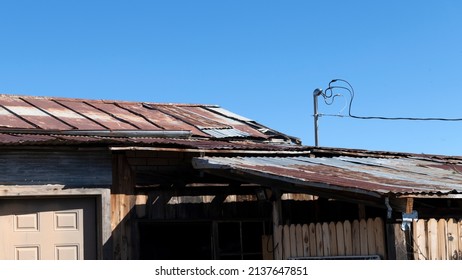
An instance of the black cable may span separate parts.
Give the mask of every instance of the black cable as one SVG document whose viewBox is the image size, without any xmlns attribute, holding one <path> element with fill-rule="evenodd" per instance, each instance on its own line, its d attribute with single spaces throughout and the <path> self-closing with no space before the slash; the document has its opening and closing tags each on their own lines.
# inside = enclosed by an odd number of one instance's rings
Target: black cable
<svg viewBox="0 0 462 280">
<path fill-rule="evenodd" d="M 340 96 L 340 94 L 334 94 L 334 89 L 339 89 L 348 91 L 350 95 L 350 100 L 348 108 L 348 117 L 367 120 L 373 119 L 380 120 L 397 120 L 420 121 L 462 121 L 462 118 L 453 118 L 427 117 L 423 118 L 409 117 L 395 117 L 373 116 L 359 116 L 351 114 L 353 100 L 355 95 L 354 90 L 351 84 L 347 81 L 343 79 L 335 79 L 329 82 L 328 87 L 321 95 L 322 95 L 327 105 L 331 105 L 334 101 L 335 97 Z M 337 82 L 343 82 L 349 86 L 343 86 L 331 85 Z M 341 115 L 330 115 L 320 114 L 319 115 L 329 116 L 346 117 Z M 328 99 L 331 99 L 331 101 L 327 102 Z"/>
</svg>

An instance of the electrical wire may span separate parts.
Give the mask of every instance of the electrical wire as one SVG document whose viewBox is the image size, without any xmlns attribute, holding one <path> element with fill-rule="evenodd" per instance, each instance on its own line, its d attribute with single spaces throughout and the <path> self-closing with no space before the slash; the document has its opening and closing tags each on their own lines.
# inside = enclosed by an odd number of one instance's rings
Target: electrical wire
<svg viewBox="0 0 462 280">
<path fill-rule="evenodd" d="M 352 109 L 352 105 L 355 95 L 354 89 L 351 84 L 347 81 L 343 79 L 335 79 L 330 81 L 326 90 L 321 93 L 321 95 L 327 105 L 332 105 L 336 97 L 343 95 L 335 93 L 334 92 L 335 89 L 347 91 L 350 95 L 350 100 L 348 106 L 348 115 L 319 114 L 319 116 L 349 117 L 356 119 L 371 120 L 392 120 L 399 121 L 397 120 L 418 121 L 462 121 L 462 118 L 452 118 L 430 117 L 421 118 L 417 117 L 396 117 L 374 116 L 361 116 L 355 115 L 351 113 Z M 338 82 L 341 82 L 347 85 L 334 85 Z"/>
</svg>

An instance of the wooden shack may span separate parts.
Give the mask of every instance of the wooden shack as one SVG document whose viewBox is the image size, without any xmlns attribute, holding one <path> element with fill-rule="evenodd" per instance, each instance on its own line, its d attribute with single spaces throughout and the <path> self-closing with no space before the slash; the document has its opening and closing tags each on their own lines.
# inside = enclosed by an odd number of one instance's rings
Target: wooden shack
<svg viewBox="0 0 462 280">
<path fill-rule="evenodd" d="M 217 106 L 197 104 L 176 104 L 0 95 L 0 223 L 0 259 L 279 259 L 304 258 L 459 259 L 462 244 L 461 207 L 462 158 L 456 157 L 302 146 L 299 140 Z"/>
</svg>

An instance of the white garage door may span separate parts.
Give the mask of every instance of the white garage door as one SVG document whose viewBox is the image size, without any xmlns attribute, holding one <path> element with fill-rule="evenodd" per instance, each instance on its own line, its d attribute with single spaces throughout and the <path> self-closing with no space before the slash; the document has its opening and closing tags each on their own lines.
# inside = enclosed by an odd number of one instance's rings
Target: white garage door
<svg viewBox="0 0 462 280">
<path fill-rule="evenodd" d="M 20 260 L 42 259 L 47 260 L 67 260 L 96 259 L 96 238 L 95 199 L 91 198 L 45 198 L 41 199 L 0 199 L 0 259 L 9 260 L 13 259 Z"/>
</svg>

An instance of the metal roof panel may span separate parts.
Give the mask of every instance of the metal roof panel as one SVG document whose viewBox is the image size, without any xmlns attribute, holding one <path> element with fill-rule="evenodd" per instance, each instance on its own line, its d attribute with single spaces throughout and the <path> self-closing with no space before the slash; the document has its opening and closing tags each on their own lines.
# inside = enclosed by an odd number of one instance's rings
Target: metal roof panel
<svg viewBox="0 0 462 280">
<path fill-rule="evenodd" d="M 86 130 L 90 130 L 103 129 L 103 127 L 95 122 L 56 102 L 48 99 L 28 98 L 27 101 L 37 107 L 40 108 L 56 118 L 61 120 L 65 123 L 71 126 L 75 129 Z"/>
<path fill-rule="evenodd" d="M 174 116 L 162 112 L 151 106 L 148 108 L 140 103 L 141 104 L 135 104 L 117 103 L 121 107 L 130 110 L 131 112 L 135 112 L 161 128 L 167 130 L 187 130 L 191 131 L 194 135 L 207 137 L 207 135 L 194 126 L 189 124 Z"/>
<path fill-rule="evenodd" d="M 26 133 L 40 133 L 40 131 L 77 131 L 81 130 L 92 131 L 140 130 L 151 131 L 155 130 L 176 131 L 191 131 L 191 136 L 210 139 L 225 138 L 239 138 L 243 140 L 248 139 L 253 141 L 258 140 L 284 141 L 287 143 L 300 144 L 298 139 L 292 138 L 279 132 L 271 130 L 255 122 L 247 121 L 243 118 L 211 105 L 190 104 L 152 103 L 117 101 L 48 97 L 20 96 L 0 94 L 0 129 L 13 131 L 18 134 L 21 129 Z M 260 129 L 267 131 L 262 133 Z"/>
<path fill-rule="evenodd" d="M 360 158 L 348 157 L 314 158 L 300 156 L 298 157 L 240 157 L 230 158 L 206 157 L 194 159 L 201 162 L 201 169 L 213 168 L 217 167 L 222 168 L 236 169 L 244 173 L 252 173 L 264 177 L 268 176 L 277 177 L 282 181 L 287 181 L 309 187 L 311 183 L 319 183 L 336 186 L 347 192 L 354 189 L 381 195 L 385 195 L 389 193 L 400 194 L 409 194 L 462 193 L 462 161 L 450 164 L 439 161 L 423 160 L 404 157 L 398 158 Z"/>
<path fill-rule="evenodd" d="M 246 137 L 253 136 L 251 137 L 269 138 L 259 131 L 255 129 L 245 122 L 236 120 L 231 117 L 222 115 L 214 110 L 209 110 L 209 107 L 189 107 L 188 110 L 208 119 L 221 123 L 226 124 L 232 127 L 236 130 L 240 132 L 245 132 L 239 137 Z M 211 107 L 213 109 L 217 109 L 212 107 Z"/>
<path fill-rule="evenodd" d="M 79 102 L 60 100 L 59 103 L 72 110 L 84 116 L 98 124 L 103 127 L 107 129 L 114 130 L 121 130 L 126 129 L 128 130 L 135 129 L 135 127 L 126 122 L 96 108 L 85 102 Z"/>
<path fill-rule="evenodd" d="M 12 128 L 27 129 L 31 129 L 35 127 L 31 125 L 2 107 L 0 105 L 0 127 L 3 128 Z"/>
<path fill-rule="evenodd" d="M 17 116 L 41 129 L 67 130 L 71 129 L 71 127 L 59 120 L 55 118 L 40 108 L 32 105 L 19 98 L 0 98 L 0 104 L 5 108 Z"/>
</svg>

